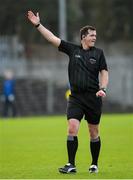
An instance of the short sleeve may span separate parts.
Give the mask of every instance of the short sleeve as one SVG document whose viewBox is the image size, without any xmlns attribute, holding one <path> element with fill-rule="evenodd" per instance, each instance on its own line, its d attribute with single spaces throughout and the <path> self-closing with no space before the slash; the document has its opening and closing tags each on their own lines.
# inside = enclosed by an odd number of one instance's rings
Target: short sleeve
<svg viewBox="0 0 133 180">
<path fill-rule="evenodd" d="M 100 56 L 100 60 L 99 71 L 105 70 L 108 71 L 108 69 L 105 57 L 103 51 L 102 51 Z"/>
<path fill-rule="evenodd" d="M 73 44 L 69 42 L 62 40 L 61 41 L 61 42 L 58 48 L 58 50 L 67 54 L 67 55 L 71 55 L 74 50 L 76 45 Z"/>
</svg>

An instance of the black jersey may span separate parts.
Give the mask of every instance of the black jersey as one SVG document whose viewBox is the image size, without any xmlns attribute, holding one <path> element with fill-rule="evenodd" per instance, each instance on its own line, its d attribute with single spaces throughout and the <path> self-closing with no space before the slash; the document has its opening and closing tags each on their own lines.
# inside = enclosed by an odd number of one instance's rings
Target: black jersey
<svg viewBox="0 0 133 180">
<path fill-rule="evenodd" d="M 94 47 L 88 48 L 90 49 L 85 50 L 80 46 L 61 40 L 61 42 L 58 48 L 59 50 L 65 53 L 69 56 L 70 61 L 69 62 L 68 69 L 68 73 L 71 90 L 73 92 L 82 92 L 86 91 L 91 92 L 97 92 L 99 88 L 99 81 L 98 77 L 99 75 L 99 71 L 103 70 L 107 70 L 107 66 L 104 54 L 102 50 L 98 48 Z"/>
</svg>

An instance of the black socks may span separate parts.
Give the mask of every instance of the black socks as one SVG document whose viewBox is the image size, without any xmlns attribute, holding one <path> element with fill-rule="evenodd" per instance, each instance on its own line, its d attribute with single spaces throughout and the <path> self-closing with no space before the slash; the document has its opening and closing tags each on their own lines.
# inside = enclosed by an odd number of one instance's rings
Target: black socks
<svg viewBox="0 0 133 180">
<path fill-rule="evenodd" d="M 67 144 L 68 158 L 68 162 L 75 166 L 75 158 L 78 146 L 78 140 L 77 136 L 68 136 L 67 139 Z"/>
<path fill-rule="evenodd" d="M 90 143 L 90 147 L 92 158 L 92 163 L 93 165 L 97 165 L 98 163 L 98 159 L 101 145 L 101 141 L 99 136 L 98 138 L 94 139 L 91 139 Z"/>
<path fill-rule="evenodd" d="M 68 158 L 68 162 L 75 166 L 75 158 L 78 147 L 78 140 L 77 136 L 68 136 L 67 139 L 67 146 Z M 92 157 L 92 164 L 94 165 L 98 165 L 98 159 L 100 151 L 101 143 L 100 137 L 99 137 L 95 139 L 91 139 L 90 144 L 90 149 Z"/>
</svg>

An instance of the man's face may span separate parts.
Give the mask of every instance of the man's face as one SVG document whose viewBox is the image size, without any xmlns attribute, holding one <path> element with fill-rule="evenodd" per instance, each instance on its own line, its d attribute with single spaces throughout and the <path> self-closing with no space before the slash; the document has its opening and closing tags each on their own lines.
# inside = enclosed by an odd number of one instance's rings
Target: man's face
<svg viewBox="0 0 133 180">
<path fill-rule="evenodd" d="M 88 34 L 83 38 L 83 41 L 88 48 L 91 47 L 93 47 L 95 45 L 96 39 L 96 31 L 94 30 L 88 30 Z"/>
</svg>

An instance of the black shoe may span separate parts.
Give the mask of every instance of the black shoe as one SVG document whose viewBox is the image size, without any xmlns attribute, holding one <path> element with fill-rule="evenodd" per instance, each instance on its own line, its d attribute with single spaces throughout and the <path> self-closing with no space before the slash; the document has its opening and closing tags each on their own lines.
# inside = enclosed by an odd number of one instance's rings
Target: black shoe
<svg viewBox="0 0 133 180">
<path fill-rule="evenodd" d="M 76 173 L 76 167 L 69 163 L 67 164 L 63 167 L 59 168 L 59 172 L 62 173 L 68 173 L 66 174 L 71 173 L 69 174 L 73 173 Z"/>
<path fill-rule="evenodd" d="M 95 165 L 91 165 L 89 169 L 89 172 L 92 173 L 98 173 L 98 167 Z"/>
</svg>

